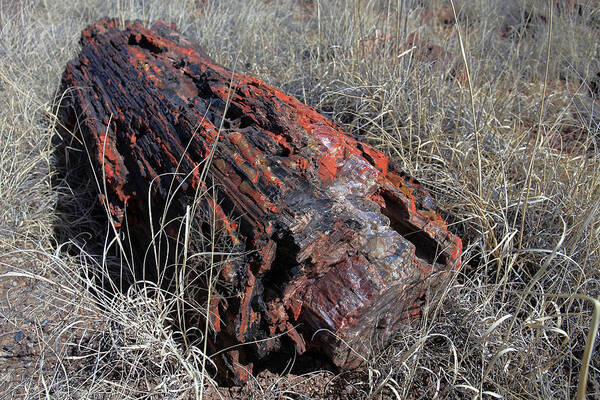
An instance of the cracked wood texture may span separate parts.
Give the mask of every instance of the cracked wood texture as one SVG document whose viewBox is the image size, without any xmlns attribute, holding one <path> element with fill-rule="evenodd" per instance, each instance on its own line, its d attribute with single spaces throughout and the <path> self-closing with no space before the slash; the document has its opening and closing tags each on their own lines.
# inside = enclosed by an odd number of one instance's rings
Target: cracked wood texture
<svg viewBox="0 0 600 400">
<path fill-rule="evenodd" d="M 70 148 L 85 145 L 91 168 L 103 188 L 98 196 L 117 229 L 130 233 L 138 278 L 158 278 L 161 265 L 171 266 L 179 262 L 172 245 L 148 251 L 159 217 L 149 220 L 149 204 L 155 215 L 164 213 L 174 222 L 193 201 L 225 232 L 234 251 L 244 255 L 229 259 L 219 271 L 219 280 L 230 290 L 227 296 L 214 294 L 210 306 L 210 322 L 214 335 L 207 339 L 215 361 L 226 379 L 243 382 L 256 367 L 291 349 L 300 354 L 311 348 L 326 356 L 343 369 L 359 366 L 374 343 L 387 343 L 399 326 L 420 313 L 427 296 L 433 296 L 446 271 L 459 268 L 462 248 L 460 239 L 450 233 L 430 197 L 417 182 L 393 167 L 383 153 L 349 136 L 314 109 L 251 76 L 239 74 L 215 64 L 197 45 L 176 31 L 174 26 L 159 21 L 150 27 L 144 23 L 104 19 L 82 31 L 80 56 L 67 64 L 62 80 L 60 121 L 73 135 L 68 139 Z M 173 222 L 165 224 L 166 240 L 180 247 L 179 227 Z M 215 148 L 208 174 L 202 175 L 203 163 Z M 204 189 L 214 186 L 216 195 Z"/>
</svg>

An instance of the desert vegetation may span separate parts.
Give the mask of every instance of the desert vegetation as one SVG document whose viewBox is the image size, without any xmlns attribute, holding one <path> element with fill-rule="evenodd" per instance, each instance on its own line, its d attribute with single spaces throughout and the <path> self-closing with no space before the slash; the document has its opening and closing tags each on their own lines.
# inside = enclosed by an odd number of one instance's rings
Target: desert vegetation
<svg viewBox="0 0 600 400">
<path fill-rule="evenodd" d="M 598 345 L 595 341 L 599 318 L 600 272 L 600 100 L 600 5 L 593 1 L 379 0 L 118 1 L 0 1 L 0 338 L 0 393 L 7 398 L 402 398 L 579 398 L 600 396 Z M 175 23 L 180 31 L 200 44 L 217 63 L 259 78 L 319 110 L 351 134 L 389 154 L 402 169 L 419 180 L 434 197 L 450 227 L 464 241 L 463 267 L 451 277 L 440 301 L 429 304 L 422 319 L 404 327 L 390 347 L 374 344 L 365 367 L 349 372 L 330 370 L 315 371 L 291 358 L 275 369 L 260 372 L 243 388 L 218 387 L 202 341 L 204 324 L 193 333 L 176 331 L 169 318 L 184 303 L 206 313 L 206 304 L 190 304 L 192 285 L 182 278 L 178 296 L 140 285 L 113 296 L 97 289 L 98 275 L 113 273 L 120 247 L 104 225 L 83 233 L 64 229 L 90 219 L 91 204 L 84 195 L 95 190 L 93 182 L 67 188 L 59 179 L 52 139 L 58 134 L 56 115 L 57 92 L 66 62 L 76 56 L 81 29 L 105 16 Z M 230 250 L 217 231 L 188 244 L 196 264 L 216 265 Z M 186 220 L 192 230 L 206 221 L 195 214 Z M 86 243 L 100 243 L 94 252 Z"/>
</svg>

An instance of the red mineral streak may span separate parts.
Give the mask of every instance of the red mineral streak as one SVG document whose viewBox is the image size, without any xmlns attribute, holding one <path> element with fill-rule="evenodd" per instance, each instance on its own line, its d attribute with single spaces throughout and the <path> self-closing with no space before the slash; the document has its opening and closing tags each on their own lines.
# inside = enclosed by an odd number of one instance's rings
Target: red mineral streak
<svg viewBox="0 0 600 400">
<path fill-rule="evenodd" d="M 61 86 L 66 93 L 59 116 L 63 124 L 73 131 L 77 120 L 84 121 L 78 134 L 89 147 L 94 173 L 103 170 L 107 193 L 101 197 L 118 229 L 123 225 L 126 212 L 136 217 L 127 221 L 135 256 L 142 260 L 153 240 L 149 227 L 165 211 L 171 223 L 165 229 L 171 239 L 162 248 L 177 248 L 177 223 L 197 193 L 203 193 L 198 205 L 231 245 L 236 256 L 223 261 L 219 276 L 229 292 L 213 297 L 209 305 L 211 327 L 218 333 L 208 347 L 219 354 L 213 359 L 227 379 L 246 381 L 255 363 L 291 346 L 300 354 L 311 348 L 328 355 L 337 366 L 348 368 L 361 364 L 356 352 L 366 355 L 371 341 L 387 342 L 400 325 L 419 315 L 427 293 L 446 275 L 460 266 L 462 246 L 460 239 L 451 234 L 428 194 L 415 181 L 396 169 L 387 156 L 368 144 L 357 141 L 311 107 L 250 76 L 234 73 L 210 60 L 200 48 L 169 25 L 159 22 L 147 29 L 141 22 L 127 22 L 105 19 L 83 30 L 81 56 L 67 65 Z M 172 252 L 158 254 L 159 266 L 179 263 Z M 140 277 L 157 267 L 137 264 Z M 202 173 L 207 156 L 214 157 L 203 182 Z M 154 221 L 147 221 L 149 203 L 153 208 Z"/>
</svg>

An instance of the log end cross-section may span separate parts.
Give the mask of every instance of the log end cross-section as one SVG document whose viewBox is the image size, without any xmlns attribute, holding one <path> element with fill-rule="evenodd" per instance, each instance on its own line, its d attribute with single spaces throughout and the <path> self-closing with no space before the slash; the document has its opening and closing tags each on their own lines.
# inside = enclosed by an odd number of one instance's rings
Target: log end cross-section
<svg viewBox="0 0 600 400">
<path fill-rule="evenodd" d="M 171 250 L 148 258 L 147 246 L 156 246 L 148 205 L 169 215 L 169 222 L 183 215 L 193 200 L 227 233 L 234 249 L 245 256 L 232 258 L 218 274 L 230 291 L 227 297 L 214 295 L 210 305 L 210 323 L 216 334 L 208 339 L 216 362 L 227 376 L 243 382 L 256 364 L 292 347 L 300 354 L 311 348 L 324 353 L 340 368 L 359 366 L 372 343 L 386 343 L 402 323 L 419 314 L 428 294 L 434 293 L 446 272 L 460 267 L 461 239 L 451 234 L 429 196 L 417 182 L 396 169 L 380 151 L 349 136 L 314 109 L 255 78 L 233 72 L 212 62 L 197 45 L 177 32 L 174 26 L 159 22 L 149 28 L 143 23 L 104 19 L 82 31 L 80 56 L 67 64 L 62 81 L 61 123 L 79 139 L 68 144 L 83 143 L 91 161 L 90 172 L 100 179 L 99 197 L 116 228 L 131 235 L 139 276 L 159 278 L 158 264 L 175 265 L 178 261 Z M 207 175 L 202 173 L 205 159 L 214 154 Z M 178 227 L 167 226 L 175 244 Z"/>
</svg>

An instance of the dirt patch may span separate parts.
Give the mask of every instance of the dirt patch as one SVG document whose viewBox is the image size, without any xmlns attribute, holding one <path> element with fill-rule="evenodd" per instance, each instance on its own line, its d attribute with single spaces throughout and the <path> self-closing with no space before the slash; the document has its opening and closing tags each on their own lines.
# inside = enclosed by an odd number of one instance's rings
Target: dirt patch
<svg viewBox="0 0 600 400">
<path fill-rule="evenodd" d="M 81 363 L 74 360 L 66 362 L 71 344 L 76 343 L 90 331 L 92 323 L 74 317 L 81 314 L 75 301 L 69 301 L 46 274 L 42 260 L 30 260 L 23 263 L 23 257 L 0 258 L 0 323 L 0 393 L 11 398 L 18 398 L 51 392 L 50 388 L 80 367 Z M 45 278 L 35 278 L 30 275 L 38 275 Z"/>
</svg>

